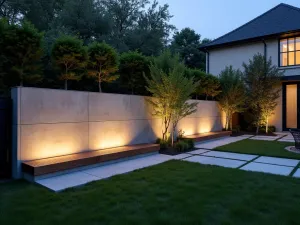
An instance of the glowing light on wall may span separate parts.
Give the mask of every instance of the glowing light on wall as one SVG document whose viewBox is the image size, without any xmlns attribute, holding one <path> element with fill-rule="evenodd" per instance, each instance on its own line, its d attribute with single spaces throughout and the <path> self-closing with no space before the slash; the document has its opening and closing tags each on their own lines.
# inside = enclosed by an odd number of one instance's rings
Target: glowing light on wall
<svg viewBox="0 0 300 225">
<path fill-rule="evenodd" d="M 91 149 L 98 150 L 96 149 L 101 149 L 117 147 L 127 145 L 131 141 L 120 136 L 112 136 L 108 138 L 99 138 L 99 139 L 94 141 L 94 143 L 91 143 Z"/>
</svg>

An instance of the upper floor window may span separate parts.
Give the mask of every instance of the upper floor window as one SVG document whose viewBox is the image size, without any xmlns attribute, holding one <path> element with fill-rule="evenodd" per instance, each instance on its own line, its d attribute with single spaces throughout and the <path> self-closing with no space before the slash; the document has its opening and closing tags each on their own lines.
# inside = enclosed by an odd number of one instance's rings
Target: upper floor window
<svg viewBox="0 0 300 225">
<path fill-rule="evenodd" d="M 289 38 L 280 40 L 280 66 L 289 66 L 300 65 L 300 37 L 295 37 L 293 38 Z"/>
</svg>

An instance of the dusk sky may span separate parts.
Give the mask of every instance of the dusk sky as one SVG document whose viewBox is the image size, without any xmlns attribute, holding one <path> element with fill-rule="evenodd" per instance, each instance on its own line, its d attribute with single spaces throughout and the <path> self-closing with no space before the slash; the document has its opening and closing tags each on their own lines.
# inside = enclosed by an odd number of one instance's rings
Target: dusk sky
<svg viewBox="0 0 300 225">
<path fill-rule="evenodd" d="M 160 4 L 168 3 L 169 5 L 170 13 L 174 16 L 171 21 L 177 28 L 179 30 L 186 27 L 189 27 L 193 29 L 201 35 L 201 39 L 206 38 L 214 39 L 229 32 L 251 20 L 279 4 L 284 3 L 298 7 L 300 7 L 300 0 L 158 0 Z"/>
</svg>

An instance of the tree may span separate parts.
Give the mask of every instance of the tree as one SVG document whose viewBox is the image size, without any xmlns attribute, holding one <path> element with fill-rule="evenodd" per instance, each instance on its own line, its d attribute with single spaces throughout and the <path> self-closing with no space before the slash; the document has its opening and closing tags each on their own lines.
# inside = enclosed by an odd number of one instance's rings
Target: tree
<svg viewBox="0 0 300 225">
<path fill-rule="evenodd" d="M 191 69 L 187 68 L 185 72 L 185 76 L 189 78 L 194 78 L 195 82 L 198 82 L 199 85 L 197 87 L 194 94 L 195 94 L 196 99 L 197 99 L 200 97 L 198 96 L 203 94 L 202 85 L 202 84 L 206 77 L 206 73 L 201 70 L 197 69 Z"/>
<path fill-rule="evenodd" d="M 172 25 L 168 23 L 172 17 L 169 12 L 169 6 L 166 4 L 162 6 L 158 6 L 158 1 L 154 0 L 152 4 L 147 11 L 141 13 L 137 21 L 137 24 L 132 31 L 129 31 L 125 39 L 126 44 L 130 50 L 136 50 L 147 56 L 155 55 L 159 55 L 164 48 L 169 42 L 169 34 L 176 28 Z"/>
<path fill-rule="evenodd" d="M 210 74 L 206 74 L 206 75 L 200 78 L 200 85 L 197 87 L 196 92 L 199 95 L 205 95 L 205 99 L 207 100 L 209 96 L 213 98 L 217 96 L 221 91 L 220 88 L 220 84 L 219 79 L 215 76 Z"/>
<path fill-rule="evenodd" d="M 1 34 L 0 49 L 2 61 L 2 70 L 4 82 L 10 86 L 18 84 L 22 87 L 24 82 L 35 83 L 39 82 L 42 79 L 40 67 L 40 60 L 43 53 L 42 50 L 42 46 L 43 34 L 38 32 L 33 25 L 28 22 L 24 22 L 19 25 L 10 24 L 12 25 L 7 24 L 6 20 L 1 20 Z"/>
<path fill-rule="evenodd" d="M 94 42 L 89 46 L 88 51 L 89 58 L 88 69 L 88 75 L 97 79 L 99 90 L 99 92 L 102 92 L 101 85 L 102 82 L 111 82 L 115 80 L 120 76 L 111 74 L 115 73 L 118 69 L 118 56 L 116 51 L 110 46 L 105 43 L 100 43 Z"/>
<path fill-rule="evenodd" d="M 51 25 L 53 21 L 61 11 L 64 4 L 65 0 L 22 0 L 23 2 L 22 6 L 21 7 L 21 15 L 22 13 L 24 19 L 29 21 L 40 31 L 45 31 L 49 30 Z"/>
<path fill-rule="evenodd" d="M 169 21 L 172 16 L 170 15 L 167 4 L 160 6 L 158 5 L 158 1 L 153 1 L 152 5 L 149 5 L 151 1 L 147 0 L 101 0 L 102 3 L 106 12 L 110 19 L 110 31 L 107 35 L 103 35 L 99 40 L 104 40 L 116 48 L 121 53 L 129 51 L 138 51 L 147 56 L 160 54 L 163 49 L 167 44 L 170 31 L 174 29 L 174 26 L 170 25 Z"/>
<path fill-rule="evenodd" d="M 109 20 L 106 16 L 106 12 L 104 10 L 101 5 L 97 4 L 99 1 L 89 0 L 66 0 L 61 11 L 56 18 L 55 23 L 68 29 L 74 33 L 87 44 L 94 40 L 100 36 L 108 33 L 110 28 Z"/>
<path fill-rule="evenodd" d="M 60 79 L 65 81 L 65 89 L 68 90 L 68 80 L 79 80 L 80 78 L 78 71 L 82 69 L 86 66 L 87 58 L 87 54 L 86 49 L 83 45 L 82 41 L 75 37 L 71 36 L 62 36 L 56 40 L 53 46 L 51 54 L 54 65 L 59 68 L 60 72 Z"/>
<path fill-rule="evenodd" d="M 242 112 L 245 110 L 245 106 L 246 96 L 244 84 L 242 80 L 242 73 L 239 69 L 235 70 L 232 66 L 228 66 L 230 67 L 226 67 L 220 74 L 219 77 L 221 88 L 222 91 L 218 97 L 219 104 L 226 115 L 226 123 L 225 127 L 227 131 L 230 127 L 230 130 L 232 130 L 232 116 L 233 114 L 238 112 Z"/>
<path fill-rule="evenodd" d="M 259 128 L 262 124 L 262 122 L 266 124 L 266 133 L 268 130 L 268 121 L 269 117 L 272 113 L 277 104 L 277 100 L 280 94 L 280 80 L 283 74 L 284 73 L 279 71 L 278 67 L 272 65 L 272 61 L 270 57 L 267 61 L 267 59 L 259 53 L 255 55 L 250 59 L 248 64 L 243 63 L 244 71 L 243 77 L 248 97 L 247 105 L 252 109 L 254 118 L 254 125 L 257 127 L 256 132 L 258 135 Z"/>
<path fill-rule="evenodd" d="M 10 24 L 14 24 L 18 23 L 23 19 L 23 15 L 22 13 L 24 10 L 25 0 L 0 0 L 0 18 L 6 18 Z"/>
<path fill-rule="evenodd" d="M 172 147 L 174 142 L 177 125 L 180 120 L 186 116 L 191 114 L 196 111 L 196 107 L 197 103 L 188 103 L 187 101 L 190 97 L 190 96 L 194 91 L 198 83 L 194 83 L 193 78 L 188 78 L 184 76 L 185 68 L 179 61 L 177 57 L 166 59 L 170 56 L 170 52 L 164 52 L 150 67 L 150 78 L 145 77 L 148 85 L 146 88 L 154 97 L 148 100 L 154 109 L 154 115 L 161 117 L 163 121 L 164 126 L 162 132 L 163 136 L 162 138 L 166 141 L 168 130 L 171 123 L 172 125 Z M 170 66 L 166 72 L 166 67 L 162 68 L 161 58 L 164 62 L 168 61 Z"/>
<path fill-rule="evenodd" d="M 205 70 L 206 64 L 206 60 L 205 53 L 204 53 L 198 50 L 201 44 L 200 37 L 202 37 L 193 30 L 189 28 L 185 28 L 180 31 L 181 32 L 176 32 L 173 37 L 173 40 L 171 44 L 171 48 L 173 52 L 178 53 L 186 66 L 190 68 L 195 68 L 203 70 Z"/>
<path fill-rule="evenodd" d="M 122 83 L 123 83 L 128 87 L 130 88 L 132 94 L 137 93 L 141 94 L 145 93 L 145 88 L 146 82 L 144 78 L 144 73 L 147 77 L 149 74 L 149 62 L 148 58 L 140 53 L 136 52 L 126 52 L 128 53 L 123 53 L 120 58 L 120 62 L 119 71 Z"/>
</svg>

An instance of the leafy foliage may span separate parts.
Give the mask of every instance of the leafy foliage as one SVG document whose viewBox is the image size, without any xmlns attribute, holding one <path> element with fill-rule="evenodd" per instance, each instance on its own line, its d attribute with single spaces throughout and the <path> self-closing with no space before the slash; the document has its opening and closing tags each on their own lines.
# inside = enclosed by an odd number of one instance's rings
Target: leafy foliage
<svg viewBox="0 0 300 225">
<path fill-rule="evenodd" d="M 170 56 L 170 52 L 166 51 L 159 57 L 158 57 L 150 67 L 150 78 L 145 77 L 148 85 L 147 90 L 155 97 L 148 100 L 154 109 L 154 115 L 161 117 L 163 121 L 163 140 L 166 140 L 166 135 L 170 125 L 172 122 L 172 144 L 173 146 L 177 126 L 178 122 L 183 118 L 191 114 L 196 111 L 197 102 L 191 103 L 187 102 L 191 95 L 195 90 L 198 84 L 194 82 L 193 78 L 188 78 L 184 76 L 185 68 L 178 60 L 178 56 L 174 57 Z"/>
<path fill-rule="evenodd" d="M 268 130 L 268 120 L 275 108 L 277 104 L 277 100 L 280 94 L 280 80 L 283 74 L 283 73 L 279 71 L 278 67 L 274 66 L 271 59 L 266 60 L 264 56 L 259 53 L 255 55 L 254 54 L 253 59 L 250 59 L 248 64 L 244 63 L 243 62 L 244 72 L 243 78 L 244 80 L 248 98 L 247 104 L 252 110 L 254 118 L 254 124 L 257 128 L 257 134 L 259 130 L 259 126 L 264 125 L 266 126 L 266 133 Z"/>
<path fill-rule="evenodd" d="M 42 79 L 40 67 L 39 63 L 42 55 L 42 46 L 43 34 L 39 32 L 28 22 L 24 22 L 19 25 L 9 25 L 6 20 L 0 20 L 0 32 L 1 36 L 0 41 L 0 47 L 1 67 L 3 79 L 5 84 L 9 86 L 20 84 L 22 86 L 24 82 L 31 83 L 37 83 Z"/>
<path fill-rule="evenodd" d="M 203 76 L 199 76 L 200 85 L 198 86 L 196 90 L 196 94 L 201 95 L 205 95 L 206 100 L 210 97 L 214 98 L 215 97 L 219 94 L 221 93 L 220 84 L 219 79 L 215 76 L 210 74 L 206 74 Z"/>
<path fill-rule="evenodd" d="M 126 52 L 128 53 L 123 53 L 120 58 L 120 62 L 119 71 L 121 77 L 122 83 L 126 85 L 130 89 L 132 94 L 144 94 L 145 90 L 146 82 L 144 78 L 144 75 L 148 76 L 149 74 L 149 69 L 150 63 L 147 57 L 146 57 L 140 53 L 136 52 Z"/>
<path fill-rule="evenodd" d="M 171 47 L 172 51 L 179 54 L 181 59 L 182 59 L 187 67 L 192 68 L 197 68 L 203 70 L 205 70 L 206 64 L 206 60 L 205 53 L 204 53 L 198 50 L 201 44 L 200 39 L 200 35 L 198 34 L 193 30 L 189 28 L 185 28 L 180 31 L 181 32 L 176 32 L 174 35 L 173 40 L 171 44 Z"/>
<path fill-rule="evenodd" d="M 98 2 L 93 0 L 65 0 L 65 2 L 62 9 L 55 20 L 56 26 L 59 26 L 67 28 L 74 33 L 87 44 L 96 38 L 100 36 L 109 32 L 110 25 L 110 21 L 107 17 L 106 12 L 103 12 L 103 7 L 99 6 Z"/>
<path fill-rule="evenodd" d="M 81 40 L 75 37 L 69 36 L 62 36 L 56 40 L 52 49 L 51 55 L 52 55 L 53 62 L 60 71 L 60 79 L 65 81 L 65 89 L 68 89 L 68 80 L 80 80 L 80 71 L 86 66 L 87 60 L 87 52 Z"/>
<path fill-rule="evenodd" d="M 226 115 L 226 123 L 225 127 L 227 131 L 230 128 L 232 131 L 232 115 L 235 113 L 244 111 L 245 107 L 246 96 L 244 84 L 242 80 L 242 73 L 240 70 L 236 70 L 231 66 L 229 66 L 224 69 L 220 74 L 219 78 L 222 91 L 218 97 L 219 103 Z"/>
<path fill-rule="evenodd" d="M 120 76 L 116 75 L 112 75 L 118 70 L 118 55 L 116 51 L 110 46 L 105 43 L 100 43 L 94 42 L 89 46 L 88 51 L 89 58 L 88 69 L 88 76 L 92 77 L 96 79 L 99 85 L 99 92 L 102 92 L 101 85 L 102 82 L 111 82 L 116 80 Z"/>
</svg>

